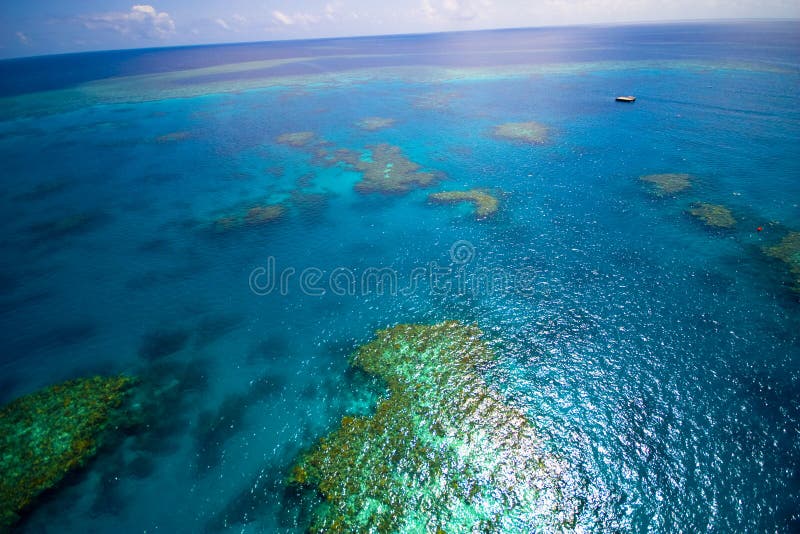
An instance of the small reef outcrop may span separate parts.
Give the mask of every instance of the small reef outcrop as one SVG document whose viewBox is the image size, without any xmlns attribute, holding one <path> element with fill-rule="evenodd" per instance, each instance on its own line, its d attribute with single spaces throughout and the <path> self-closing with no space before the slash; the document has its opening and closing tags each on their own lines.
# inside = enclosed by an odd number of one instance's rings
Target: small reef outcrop
<svg viewBox="0 0 800 534">
<path fill-rule="evenodd" d="M 716 228 L 733 228 L 736 224 L 736 220 L 730 210 L 724 206 L 706 203 L 694 202 L 689 209 L 689 213 L 693 216 L 704 222 L 708 226 Z"/>
<path fill-rule="evenodd" d="M 304 131 L 300 132 L 293 132 L 281 134 L 276 139 L 278 143 L 287 145 L 298 148 L 307 146 L 308 145 L 316 140 L 316 133 L 309 131 Z"/>
<path fill-rule="evenodd" d="M 453 204 L 466 202 L 471 203 L 474 207 L 474 211 L 476 219 L 485 219 L 495 214 L 499 207 L 499 203 L 498 199 L 485 189 L 473 189 L 464 191 L 449 191 L 433 193 L 428 196 L 428 200 L 435 204 Z"/>
<path fill-rule="evenodd" d="M 453 103 L 463 96 L 457 92 L 437 91 L 433 91 L 417 96 L 413 101 L 413 106 L 418 109 L 424 110 L 443 111 L 449 110 Z"/>
<path fill-rule="evenodd" d="M 529 144 L 542 144 L 547 141 L 549 134 L 549 128 L 541 123 L 531 121 L 527 122 L 511 122 L 502 124 L 495 126 L 492 132 L 494 137 L 506 140 L 521 142 Z"/>
<path fill-rule="evenodd" d="M 178 131 L 165 134 L 160 136 L 156 138 L 156 142 L 161 143 L 169 143 L 173 142 L 182 141 L 188 139 L 192 136 L 191 132 L 187 131 Z"/>
<path fill-rule="evenodd" d="M 372 132 L 391 127 L 396 123 L 396 119 L 383 117 L 367 117 L 356 122 L 356 126 L 364 130 Z"/>
<path fill-rule="evenodd" d="M 247 207 L 218 218 L 213 223 L 214 229 L 219 232 L 223 232 L 232 230 L 246 226 L 255 226 L 275 221 L 280 219 L 286 214 L 286 208 L 280 204 L 266 204 Z"/>
<path fill-rule="evenodd" d="M 108 430 L 113 429 L 119 420 L 120 410 L 133 382 L 131 378 L 119 376 L 110 378 L 96 377 L 68 381 L 19 398 L 0 408 L 0 533 L 10 530 L 24 512 L 30 509 L 41 494 L 58 486 L 65 476 L 86 464 L 102 446 Z"/>
<path fill-rule="evenodd" d="M 641 181 L 649 184 L 651 194 L 658 197 L 670 196 L 683 191 L 691 187 L 692 177 L 690 174 L 680 173 L 665 173 L 663 174 L 655 174 L 640 176 Z"/>
<path fill-rule="evenodd" d="M 794 291 L 800 293 L 800 232 L 794 231 L 785 236 L 778 244 L 764 248 L 765 255 L 779 260 L 785 263 L 791 273 L 795 278 Z"/>
<path fill-rule="evenodd" d="M 359 348 L 352 357 L 351 364 L 383 379 L 389 388 L 371 416 L 345 416 L 337 430 L 325 437 L 294 466 L 288 483 L 319 491 L 325 500 L 314 509 L 311 532 L 536 532 L 574 529 L 581 506 L 576 494 L 573 475 L 562 460 L 545 450 L 539 435 L 522 410 L 510 404 L 484 380 L 484 372 L 496 359 L 478 327 L 450 320 L 436 325 L 403 324 L 377 332 L 375 340 Z"/>
</svg>

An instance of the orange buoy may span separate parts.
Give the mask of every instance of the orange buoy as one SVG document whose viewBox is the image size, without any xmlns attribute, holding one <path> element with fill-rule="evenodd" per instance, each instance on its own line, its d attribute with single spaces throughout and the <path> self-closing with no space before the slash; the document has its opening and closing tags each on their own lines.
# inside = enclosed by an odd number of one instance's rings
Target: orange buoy
<svg viewBox="0 0 800 534">
<path fill-rule="evenodd" d="M 761 232 L 763 231 L 763 227 L 760 226 L 756 228 L 757 232 Z"/>
</svg>

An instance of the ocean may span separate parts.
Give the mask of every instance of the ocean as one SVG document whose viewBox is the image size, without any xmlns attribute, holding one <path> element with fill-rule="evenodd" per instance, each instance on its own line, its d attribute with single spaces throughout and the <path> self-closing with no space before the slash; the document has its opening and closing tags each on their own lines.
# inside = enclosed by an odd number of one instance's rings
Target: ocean
<svg viewBox="0 0 800 534">
<path fill-rule="evenodd" d="M 523 414 L 542 450 L 570 474 L 564 498 L 579 503 L 564 529 L 586 532 L 787 532 L 800 530 L 800 96 L 800 22 L 729 22 L 530 29 L 224 45 L 77 54 L 0 61 L 0 201 L 5 216 L 0 263 L 0 404 L 78 376 L 125 374 L 143 383 L 145 423 L 123 430 L 89 462 L 24 511 L 20 532 L 265 532 L 313 530 L 313 510 L 326 502 L 326 489 L 288 483 L 297 460 L 355 415 L 368 419 L 387 395 L 385 383 L 353 365 L 352 353 L 390 326 L 454 321 L 477 326 L 496 359 L 470 376 Z M 501 522 L 514 512 L 509 504 L 483 530 L 531 532 L 535 525 Z M 452 477 L 468 481 L 471 475 L 451 466 Z M 636 95 L 635 103 L 614 102 L 619 95 Z M 417 524 L 417 531 L 435 531 L 433 522 Z"/>
</svg>

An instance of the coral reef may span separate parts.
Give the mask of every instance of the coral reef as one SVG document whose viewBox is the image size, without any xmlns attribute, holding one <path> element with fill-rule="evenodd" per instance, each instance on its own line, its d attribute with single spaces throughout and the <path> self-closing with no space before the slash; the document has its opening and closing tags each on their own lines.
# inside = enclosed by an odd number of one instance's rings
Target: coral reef
<svg viewBox="0 0 800 534">
<path fill-rule="evenodd" d="M 721 205 L 717 205 L 704 203 L 699 203 L 695 202 L 690 206 L 689 213 L 695 217 L 701 220 L 708 226 L 719 228 L 731 228 L 736 225 L 736 220 L 729 209 Z"/>
<path fill-rule="evenodd" d="M 207 316 L 200 320 L 196 330 L 195 345 L 196 348 L 201 348 L 213 343 L 232 332 L 241 326 L 244 321 L 244 316 L 239 314 L 220 313 Z"/>
<path fill-rule="evenodd" d="M 417 188 L 424 188 L 433 185 L 444 177 L 441 173 L 421 171 L 421 166 L 405 157 L 399 147 L 387 143 L 367 147 L 370 152 L 369 157 L 363 157 L 358 152 L 342 149 L 335 151 L 332 157 L 335 162 L 343 163 L 362 173 L 362 179 L 355 184 L 355 189 L 362 193 L 402 194 Z"/>
<path fill-rule="evenodd" d="M 290 200 L 292 205 L 299 213 L 303 217 L 313 221 L 318 221 L 328 204 L 330 194 L 322 193 L 313 193 L 303 192 L 298 189 L 296 189 L 291 192 Z"/>
<path fill-rule="evenodd" d="M 313 165 L 331 167 L 338 165 L 344 165 L 362 173 L 362 179 L 354 186 L 358 192 L 367 193 L 402 194 L 417 188 L 429 187 L 445 177 L 442 173 L 423 171 L 418 163 L 412 161 L 406 157 L 398 146 L 385 143 L 368 146 L 366 153 L 349 149 L 332 147 L 330 142 L 317 138 L 311 131 L 280 135 L 277 141 L 299 148 L 304 148 L 313 154 Z M 223 230 L 235 224 L 236 221 L 228 217 L 218 220 Z"/>
<path fill-rule="evenodd" d="M 418 96 L 413 103 L 414 107 L 418 109 L 433 110 L 444 110 L 449 109 L 452 103 L 461 97 L 460 93 L 454 92 L 434 91 Z"/>
<path fill-rule="evenodd" d="M 533 144 L 542 144 L 547 140 L 548 134 L 548 128 L 542 123 L 532 122 L 510 123 L 506 123 L 496 126 L 493 130 L 493 135 L 498 138 L 515 141 Z"/>
<path fill-rule="evenodd" d="M 106 429 L 114 427 L 115 417 L 132 383 L 128 377 L 94 378 L 74 380 L 53 386 L 18 399 L 0 409 L 0 512 L 0 531 L 11 528 L 21 513 L 28 509 L 42 493 L 57 486 L 68 473 L 84 465 L 97 451 L 103 443 Z"/>
<path fill-rule="evenodd" d="M 360 128 L 367 131 L 376 131 L 390 127 L 395 124 L 396 120 L 397 119 L 381 117 L 367 117 L 357 122 L 356 125 Z"/>
<path fill-rule="evenodd" d="M 273 165 L 265 169 L 265 173 L 273 177 L 278 178 L 283 177 L 286 171 L 284 167 L 279 165 Z"/>
<path fill-rule="evenodd" d="M 264 206 L 256 206 L 248 210 L 244 218 L 245 223 L 250 225 L 259 224 L 275 220 L 281 217 L 285 213 L 285 208 L 280 205 L 268 205 Z"/>
<path fill-rule="evenodd" d="M 279 136 L 278 142 L 311 151 L 314 165 L 325 167 L 343 165 L 361 173 L 363 177 L 354 185 L 357 192 L 366 193 L 403 194 L 416 188 L 429 187 L 445 177 L 441 172 L 423 171 L 421 165 L 407 158 L 399 147 L 385 143 L 368 146 L 365 153 L 345 148 L 334 148 L 329 141 L 317 138 L 313 132 L 298 132 Z M 218 226 L 224 230 L 238 225 L 235 217 L 223 217 L 217 221 Z M 283 213 L 278 213 L 276 218 Z"/>
<path fill-rule="evenodd" d="M 15 349 L 22 351 L 27 354 L 32 354 L 40 350 L 55 347 L 68 347 L 86 342 L 92 338 L 97 332 L 97 324 L 91 321 L 79 320 L 55 326 L 45 329 L 20 339 Z"/>
<path fill-rule="evenodd" d="M 89 232 L 108 222 L 110 218 L 108 215 L 102 212 L 83 212 L 49 220 L 31 225 L 29 231 L 32 239 L 36 244 L 40 244 L 58 241 L 74 236 L 84 234 Z"/>
<path fill-rule="evenodd" d="M 277 143 L 284 144 L 295 147 L 304 147 L 308 145 L 317 138 L 314 132 L 306 131 L 298 132 L 284 133 L 277 137 Z"/>
<path fill-rule="evenodd" d="M 246 428 L 246 417 L 249 410 L 255 406 L 274 396 L 278 395 L 285 386 L 283 378 L 279 375 L 267 374 L 252 382 L 247 391 L 228 395 L 216 410 L 209 410 L 201 413 L 194 428 L 194 435 L 197 461 L 196 466 L 197 475 L 205 475 L 222 461 L 225 443 L 234 436 Z"/>
<path fill-rule="evenodd" d="M 214 229 L 221 232 L 239 228 L 245 226 L 254 226 L 275 221 L 283 217 L 287 209 L 282 204 L 267 204 L 263 205 L 250 206 L 236 210 L 232 213 L 219 218 L 214 221 Z"/>
<path fill-rule="evenodd" d="M 148 361 L 158 360 L 171 355 L 183 349 L 186 345 L 189 339 L 190 335 L 188 331 L 181 329 L 173 329 L 171 330 L 157 330 L 146 335 L 143 339 L 139 352 L 140 357 Z"/>
<path fill-rule="evenodd" d="M 26 192 L 17 195 L 17 199 L 25 202 L 38 201 L 47 198 L 64 191 L 71 187 L 73 183 L 64 179 L 59 179 L 57 180 L 45 182 L 38 184 L 34 187 Z"/>
<path fill-rule="evenodd" d="M 179 141 L 187 139 L 191 137 L 191 132 L 185 131 L 176 131 L 178 132 L 173 132 L 157 137 L 156 140 L 159 143 L 167 143 Z"/>
<path fill-rule="evenodd" d="M 655 174 L 642 176 L 638 179 L 651 185 L 651 193 L 656 196 L 662 197 L 671 195 L 688 189 L 691 185 L 692 176 L 688 174 L 670 173 L 664 174 Z"/>
<path fill-rule="evenodd" d="M 498 199 L 487 191 L 483 189 L 473 189 L 464 191 L 450 191 L 435 193 L 428 196 L 428 200 L 434 203 L 443 204 L 448 204 L 465 202 L 469 202 L 474 205 L 476 218 L 483 219 L 492 215 L 497 211 L 499 204 Z"/>
<path fill-rule="evenodd" d="M 132 439 L 126 445 L 128 454 L 144 455 L 150 458 L 161 455 L 170 454 L 180 447 L 182 439 L 191 423 L 187 413 L 196 407 L 199 399 L 205 394 L 208 388 L 209 362 L 202 359 L 193 359 L 187 362 L 164 359 L 154 361 L 141 369 L 136 386 L 131 392 L 130 400 L 127 404 L 131 407 L 126 414 L 126 428 Z"/>
<path fill-rule="evenodd" d="M 790 271 L 796 278 L 793 290 L 800 293 L 800 232 L 794 231 L 785 236 L 779 244 L 764 248 L 764 252 L 769 256 L 780 260 L 787 264 Z"/>
<path fill-rule="evenodd" d="M 289 338 L 284 335 L 273 335 L 273 336 L 260 340 L 248 351 L 247 362 L 251 364 L 255 363 L 260 364 L 266 363 L 273 364 L 286 354 L 290 352 L 290 345 Z"/>
<path fill-rule="evenodd" d="M 574 528 L 580 506 L 572 474 L 560 459 L 545 451 L 536 431 L 521 410 L 512 406 L 487 384 L 481 371 L 494 362 L 494 353 L 482 339 L 480 328 L 450 321 L 434 325 L 401 325 L 377 332 L 376 339 L 357 350 L 351 364 L 385 380 L 389 394 L 379 402 L 372 416 L 343 417 L 340 428 L 324 438 L 293 467 L 289 483 L 316 488 L 325 499 L 314 511 L 311 530 L 318 532 L 526 532 L 555 531 Z"/>
</svg>

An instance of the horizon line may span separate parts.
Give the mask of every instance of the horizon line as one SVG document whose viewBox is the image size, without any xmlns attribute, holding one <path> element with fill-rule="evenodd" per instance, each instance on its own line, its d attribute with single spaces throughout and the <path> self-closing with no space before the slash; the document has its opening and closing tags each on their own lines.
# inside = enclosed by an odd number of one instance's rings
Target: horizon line
<svg viewBox="0 0 800 534">
<path fill-rule="evenodd" d="M 315 37 L 300 39 L 295 38 L 246 41 L 213 42 L 198 44 L 177 44 L 165 46 L 149 46 L 107 49 L 101 49 L 4 57 L 0 57 L 0 62 L 51 57 L 140 51 L 155 51 L 193 48 L 280 43 L 326 41 L 353 39 L 362 39 L 384 37 L 407 37 L 506 31 L 539 30 L 553 28 L 581 28 L 689 24 L 715 23 L 720 24 L 749 23 L 800 23 L 800 18 L 722 18 L 716 19 L 704 18 L 690 19 L 650 20 L 614 22 L 601 22 L 570 24 L 554 24 L 539 26 L 524 26 L 435 31 L 429 32 L 412 32 L 368 34 L 341 36 Z"/>
</svg>

